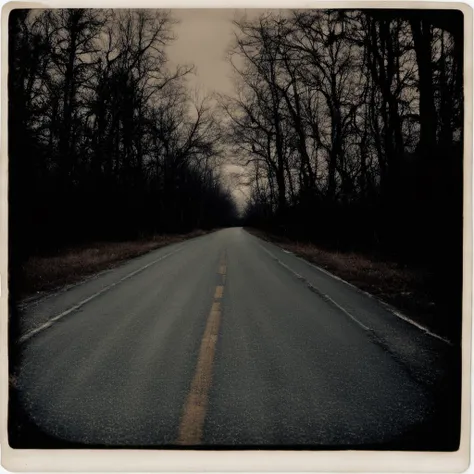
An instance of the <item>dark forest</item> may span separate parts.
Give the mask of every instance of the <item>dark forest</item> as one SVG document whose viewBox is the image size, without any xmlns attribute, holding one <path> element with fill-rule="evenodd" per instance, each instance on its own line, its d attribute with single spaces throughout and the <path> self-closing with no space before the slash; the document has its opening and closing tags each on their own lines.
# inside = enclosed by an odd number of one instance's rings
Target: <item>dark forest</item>
<svg viewBox="0 0 474 474">
<path fill-rule="evenodd" d="M 186 87 L 185 77 L 193 71 L 193 65 L 178 66 L 174 71 L 167 67 L 166 46 L 173 41 L 173 17 L 165 11 L 113 11 L 76 9 L 38 11 L 14 10 L 10 16 L 9 127 L 11 238 L 21 257 L 66 245 L 97 239 L 121 239 L 159 232 L 172 233 L 227 225 L 235 212 L 231 198 L 220 184 L 216 161 L 222 153 L 221 138 L 222 132 L 208 98 L 195 94 Z"/>
<path fill-rule="evenodd" d="M 333 251 L 354 251 L 406 265 L 429 269 L 431 292 L 440 294 L 441 308 L 449 308 L 454 325 L 459 325 L 462 268 L 463 68 L 463 14 L 457 10 L 312 10 L 269 12 L 249 20 L 244 15 L 234 21 L 235 38 L 228 51 L 236 92 L 230 96 L 204 96 L 189 89 L 186 78 L 193 73 L 193 65 L 170 67 L 165 47 L 175 40 L 173 15 L 165 10 L 14 10 L 9 22 L 9 99 L 10 253 L 12 272 L 32 255 L 48 255 L 62 248 L 94 241 L 134 239 L 159 233 L 170 234 L 242 224 L 294 240 L 311 242 Z M 222 184 L 220 167 L 228 154 L 245 172 L 245 183 L 251 194 L 240 219 L 230 190 Z"/>
<path fill-rule="evenodd" d="M 243 19 L 235 22 L 237 34 L 229 55 L 235 73 L 237 96 L 221 100 L 230 120 L 229 139 L 244 166 L 251 170 L 249 180 L 251 194 L 245 217 L 248 224 L 295 240 L 310 241 L 335 251 L 354 251 L 396 261 L 403 265 L 428 268 L 431 276 L 426 284 L 437 294 L 448 325 L 460 323 L 462 270 L 463 128 L 463 14 L 458 11 L 377 10 L 349 11 L 336 10 L 318 11 L 303 10 L 285 14 L 263 14 L 256 21 Z"/>
</svg>

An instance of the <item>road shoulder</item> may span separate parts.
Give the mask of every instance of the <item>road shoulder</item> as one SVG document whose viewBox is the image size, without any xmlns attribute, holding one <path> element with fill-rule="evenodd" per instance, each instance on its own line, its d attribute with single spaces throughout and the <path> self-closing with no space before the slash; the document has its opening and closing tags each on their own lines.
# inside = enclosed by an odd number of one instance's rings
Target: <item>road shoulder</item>
<svg viewBox="0 0 474 474">
<path fill-rule="evenodd" d="M 284 251 L 294 255 L 320 271 L 351 286 L 371 298 L 375 299 L 388 310 L 400 317 L 409 321 L 446 340 L 453 341 L 456 345 L 460 341 L 459 331 L 452 317 L 447 320 L 446 315 L 436 304 L 435 297 L 429 290 L 427 282 L 430 276 L 427 271 L 405 267 L 396 263 L 387 261 L 380 261 L 365 255 L 348 252 L 346 253 L 330 251 L 312 244 L 297 242 L 259 230 L 250 228 L 244 228 L 247 232 L 263 240 L 274 244 Z"/>
</svg>

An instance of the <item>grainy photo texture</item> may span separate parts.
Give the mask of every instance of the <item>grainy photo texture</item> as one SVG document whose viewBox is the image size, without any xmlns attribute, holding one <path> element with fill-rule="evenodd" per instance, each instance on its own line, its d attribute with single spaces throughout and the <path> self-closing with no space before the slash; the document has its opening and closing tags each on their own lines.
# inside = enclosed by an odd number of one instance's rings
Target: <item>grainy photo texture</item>
<svg viewBox="0 0 474 474">
<path fill-rule="evenodd" d="M 463 14 L 456 10 L 379 9 L 361 10 L 277 10 L 15 9 L 9 16 L 8 129 L 9 189 L 9 443 L 12 448 L 279 449 L 340 450 L 457 451 L 460 438 L 463 200 Z"/>
</svg>

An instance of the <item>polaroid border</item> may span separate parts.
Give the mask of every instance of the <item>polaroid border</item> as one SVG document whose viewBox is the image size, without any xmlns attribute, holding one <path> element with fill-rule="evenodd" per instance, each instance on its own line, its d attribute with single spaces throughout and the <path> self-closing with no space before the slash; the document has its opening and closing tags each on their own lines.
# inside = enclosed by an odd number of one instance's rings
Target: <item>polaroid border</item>
<svg viewBox="0 0 474 474">
<path fill-rule="evenodd" d="M 8 445 L 7 430 L 8 379 L 8 174 L 7 111 L 8 107 L 7 88 L 8 66 L 8 18 L 11 10 L 21 8 L 129 8 L 131 3 L 124 0 L 101 0 L 99 4 L 91 0 L 51 0 L 47 2 L 11 2 L 3 5 L 1 17 L 1 101 L 0 210 L 0 435 L 2 464 L 5 469 L 17 472 L 148 472 L 152 471 L 165 472 L 463 472 L 469 467 L 470 459 L 472 305 L 473 283 L 473 98 L 473 9 L 467 3 L 423 1 L 302 1 L 292 3 L 282 0 L 240 0 L 224 5 L 217 0 L 179 0 L 175 2 L 168 0 L 142 0 L 133 2 L 133 8 L 167 8 L 172 9 L 195 8 L 250 8 L 360 8 L 453 9 L 462 11 L 464 18 L 464 170 L 463 276 L 462 405 L 461 438 L 459 450 L 455 452 L 331 451 L 250 451 L 144 450 L 51 450 L 13 449 Z"/>
</svg>

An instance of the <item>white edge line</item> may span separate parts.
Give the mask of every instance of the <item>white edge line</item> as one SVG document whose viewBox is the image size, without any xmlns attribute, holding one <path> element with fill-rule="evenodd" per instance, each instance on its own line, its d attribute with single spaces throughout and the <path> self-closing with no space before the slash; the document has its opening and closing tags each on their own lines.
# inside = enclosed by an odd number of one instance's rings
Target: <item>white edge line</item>
<svg viewBox="0 0 474 474">
<path fill-rule="evenodd" d="M 53 317 L 40 326 L 28 332 L 19 338 L 18 342 L 21 344 L 29 339 L 33 336 L 54 324 L 57 321 L 69 314 L 77 310 L 89 302 L 112 288 L 125 281 L 148 268 L 154 264 L 176 253 L 182 249 L 182 246 L 177 249 L 156 259 L 142 267 L 128 274 L 117 281 L 109 285 L 66 310 L 58 315 Z"/>
<path fill-rule="evenodd" d="M 73 283 L 57 288 L 53 289 L 50 291 L 45 290 L 37 293 L 37 294 L 20 299 L 20 301 L 15 305 L 21 310 L 33 308 L 50 299 L 63 294 L 83 284 L 96 280 L 102 276 L 118 269 L 130 262 L 130 260 L 124 260 L 118 262 L 115 264 L 96 273 L 84 277 Z M 213 231 L 208 234 L 201 235 L 159 247 L 146 252 L 133 258 L 140 258 L 167 247 L 171 248 L 173 246 L 179 245 L 183 246 L 187 242 L 194 240 L 218 231 Z"/>
<path fill-rule="evenodd" d="M 394 315 L 408 323 L 413 325 L 419 329 L 423 331 L 429 335 L 442 341 L 452 346 L 453 344 L 451 341 L 438 335 L 439 334 L 434 333 L 427 328 L 416 322 L 412 320 L 392 307 L 386 303 L 382 301 L 378 300 L 382 305 L 386 307 L 386 309 L 393 313 Z"/>
<path fill-rule="evenodd" d="M 402 313 L 391 305 L 381 300 L 373 295 L 349 282 L 310 262 L 301 257 L 297 256 L 298 259 L 311 266 L 321 271 L 327 275 L 349 286 L 368 297 L 376 301 L 380 304 L 387 310 L 400 319 L 416 327 L 421 330 L 427 334 L 444 342 L 449 345 L 454 345 L 450 340 L 439 335 L 433 332 L 426 327 L 418 323 Z"/>
<path fill-rule="evenodd" d="M 433 332 L 424 326 L 411 319 L 399 311 L 389 304 L 383 301 L 371 294 L 349 282 L 335 275 L 313 263 L 308 261 L 301 257 L 293 254 L 297 259 L 308 265 L 313 267 L 336 280 L 341 282 L 349 286 L 368 297 L 376 301 L 395 316 L 409 324 L 410 324 L 421 330 L 427 334 L 451 346 L 454 345 L 452 341 Z M 353 318 L 345 309 L 341 307 L 327 295 L 325 296 L 343 311 L 352 318 Z M 288 253 L 287 251 L 272 242 L 266 241 L 286 253 Z M 277 257 L 273 257 L 278 261 L 279 261 Z M 289 270 L 295 273 L 290 268 Z M 359 324 L 363 324 L 359 322 Z"/>
<path fill-rule="evenodd" d="M 329 296 L 318 289 L 313 285 L 305 278 L 301 275 L 293 270 L 287 265 L 279 259 L 267 249 L 263 246 L 259 244 L 261 248 L 271 256 L 278 263 L 289 271 L 299 279 L 305 282 L 309 288 L 322 295 L 324 299 L 326 299 L 335 306 L 352 320 L 366 331 L 370 331 L 371 330 L 336 302 Z"/>
</svg>

